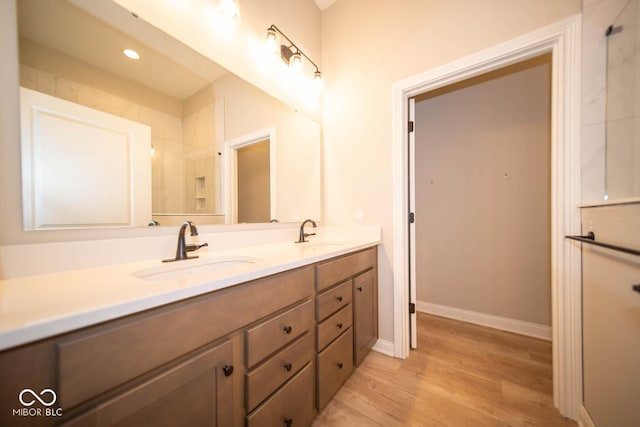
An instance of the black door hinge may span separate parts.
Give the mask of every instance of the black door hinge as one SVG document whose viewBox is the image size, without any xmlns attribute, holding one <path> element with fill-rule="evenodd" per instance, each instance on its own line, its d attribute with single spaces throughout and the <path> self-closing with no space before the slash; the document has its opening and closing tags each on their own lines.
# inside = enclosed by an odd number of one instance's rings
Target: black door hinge
<svg viewBox="0 0 640 427">
<path fill-rule="evenodd" d="M 415 214 L 412 212 L 411 211 L 408 215 L 408 219 L 410 224 L 415 222 Z"/>
<path fill-rule="evenodd" d="M 408 124 L 408 132 L 410 133 L 414 131 L 414 123 L 413 121 L 409 121 Z"/>
<path fill-rule="evenodd" d="M 416 310 L 415 303 L 409 303 L 409 313 L 411 314 L 415 314 L 416 312 Z"/>
</svg>

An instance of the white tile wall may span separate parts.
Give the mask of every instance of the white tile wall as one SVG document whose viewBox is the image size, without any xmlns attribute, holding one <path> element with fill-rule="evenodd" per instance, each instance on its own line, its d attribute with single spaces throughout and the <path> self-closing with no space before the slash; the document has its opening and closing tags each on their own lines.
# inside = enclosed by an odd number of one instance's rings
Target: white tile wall
<svg viewBox="0 0 640 427">
<path fill-rule="evenodd" d="M 605 179 L 606 163 L 605 142 L 606 138 L 605 129 L 606 107 L 607 61 L 607 40 L 605 34 L 606 29 L 613 23 L 629 0 L 584 0 L 583 4 L 582 51 L 582 104 L 581 151 L 582 203 L 603 201 L 605 197 Z"/>
</svg>

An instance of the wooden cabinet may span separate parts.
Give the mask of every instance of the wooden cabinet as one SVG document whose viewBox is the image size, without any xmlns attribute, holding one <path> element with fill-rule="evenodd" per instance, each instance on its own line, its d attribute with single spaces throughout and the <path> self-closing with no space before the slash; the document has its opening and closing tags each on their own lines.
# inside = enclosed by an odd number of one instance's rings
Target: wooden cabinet
<svg viewBox="0 0 640 427">
<path fill-rule="evenodd" d="M 317 338 L 316 348 L 318 353 L 317 358 L 317 407 L 320 412 L 353 371 L 353 340 L 352 325 L 353 321 L 352 300 L 352 283 L 350 279 L 318 294 L 316 298 Z"/>
<path fill-rule="evenodd" d="M 317 355 L 318 371 L 318 405 L 319 411 L 323 409 L 346 380 L 350 376 L 354 369 L 353 358 L 353 330 L 350 328 L 337 339 L 321 352 Z"/>
<path fill-rule="evenodd" d="M 139 376 L 213 341 L 299 301 L 312 296 L 313 271 L 310 267 L 255 281 L 159 308 L 56 339 L 58 358 L 57 370 L 59 378 L 57 389 L 61 406 L 71 408 L 102 393 Z"/>
<path fill-rule="evenodd" d="M 640 258 L 606 249 L 584 246 L 583 251 L 583 325 L 584 405 L 596 427 L 640 427 L 640 414 L 637 398 L 640 394 L 640 372 L 637 365 L 640 360 L 640 293 L 636 288 L 640 282 Z"/>
<path fill-rule="evenodd" d="M 269 360 L 250 372 L 246 373 L 246 386 L 245 391 L 247 411 L 251 411 L 282 385 L 313 360 L 314 349 L 313 342 L 313 333 L 307 332 L 299 339 L 269 359 Z"/>
<path fill-rule="evenodd" d="M 377 249 L 371 248 L 309 266 L 288 271 L 50 338 L 31 344 L 0 352 L 0 425 L 22 426 L 175 426 L 308 426 L 317 412 L 328 403 L 377 339 Z M 33 417 L 14 415 L 14 409 L 20 409 L 17 396 L 25 387 L 38 391 L 52 388 L 57 396 L 56 408 L 62 408 L 56 417 Z"/>
<path fill-rule="evenodd" d="M 252 354 L 259 358 L 313 329 L 313 299 L 314 267 L 303 267 L 164 306 L 0 353 L 0 425 L 55 425 L 84 426 L 141 425 L 242 426 L 246 415 L 244 381 L 246 371 L 245 360 L 251 360 Z M 55 390 L 62 413 L 60 417 L 16 417 L 12 416 L 20 391 L 25 388 Z M 276 329 L 281 321 L 296 328 L 291 334 Z M 254 351 L 245 353 L 245 332 Z M 273 350 L 268 346 L 269 341 L 275 343 Z M 276 331 L 282 336 L 279 342 L 275 335 Z M 308 346 L 313 350 L 313 337 Z M 305 359 L 312 362 L 312 354 Z"/>
<path fill-rule="evenodd" d="M 378 314 L 376 269 L 371 269 L 353 279 L 353 288 L 354 342 L 354 362 L 356 366 L 360 364 L 378 339 Z"/>
<path fill-rule="evenodd" d="M 284 313 L 258 325 L 246 331 L 246 335 L 247 349 L 246 353 L 247 367 L 250 368 L 285 345 L 291 342 L 302 334 L 308 332 L 314 323 L 313 308 L 312 301 L 308 301 L 291 309 Z"/>
<path fill-rule="evenodd" d="M 314 395 L 312 391 L 314 384 L 314 364 L 308 364 L 288 382 L 257 409 L 247 416 L 247 427 L 302 427 L 309 426 L 313 418 L 314 410 L 313 412 Z"/>
<path fill-rule="evenodd" d="M 322 410 L 350 375 L 356 365 L 360 363 L 375 343 L 378 335 L 377 296 L 377 248 L 371 248 L 321 263 L 316 266 L 316 317 L 318 322 L 316 347 L 317 353 L 317 409 Z"/>
<path fill-rule="evenodd" d="M 245 331 L 247 345 L 246 350 L 247 369 L 251 369 L 246 375 L 246 407 L 247 411 L 246 424 L 255 427 L 292 425 L 306 426 L 310 424 L 314 411 L 314 381 L 313 370 L 314 328 L 315 324 L 314 313 L 314 304 L 310 299 L 280 314 Z"/>
<path fill-rule="evenodd" d="M 377 265 L 377 249 L 375 247 L 351 254 L 347 255 L 328 261 L 318 264 L 316 268 L 316 288 L 319 292 L 336 284 L 358 273 L 371 268 Z"/>
<path fill-rule="evenodd" d="M 63 424 L 66 427 L 74 427 L 107 426 L 116 425 L 120 427 L 159 426 L 171 427 L 181 425 L 215 427 L 233 426 L 232 402 L 233 398 L 233 350 L 231 341 L 226 340 L 220 344 L 196 354 L 142 383 L 102 403 L 85 413 Z"/>
</svg>

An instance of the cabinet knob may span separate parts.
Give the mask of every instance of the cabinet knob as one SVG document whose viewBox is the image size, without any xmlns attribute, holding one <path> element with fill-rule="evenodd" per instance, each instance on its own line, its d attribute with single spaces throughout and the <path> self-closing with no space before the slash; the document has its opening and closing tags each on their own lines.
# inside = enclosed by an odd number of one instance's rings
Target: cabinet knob
<svg viewBox="0 0 640 427">
<path fill-rule="evenodd" d="M 340 322 L 339 324 L 338 322 L 336 326 L 340 329 L 342 329 L 343 325 L 344 324 Z"/>
<path fill-rule="evenodd" d="M 341 296 L 337 296 L 336 299 L 340 302 L 344 301 L 343 300 L 343 297 Z"/>
<path fill-rule="evenodd" d="M 283 329 L 283 330 L 286 334 L 290 334 L 292 331 L 292 327 L 290 326 L 285 326 Z"/>
<path fill-rule="evenodd" d="M 232 375 L 234 369 L 232 365 L 224 365 L 222 369 L 224 373 L 224 375 L 228 377 L 228 376 Z"/>
<path fill-rule="evenodd" d="M 292 364 L 290 363 L 285 363 L 283 366 L 286 371 L 289 372 L 292 370 Z"/>
<path fill-rule="evenodd" d="M 640 293 L 640 284 L 636 284 L 632 285 L 632 290 L 636 292 Z"/>
<path fill-rule="evenodd" d="M 360 292 L 364 291 L 363 290 L 363 289 L 364 288 L 360 287 L 355 288 Z"/>
<path fill-rule="evenodd" d="M 284 423 L 287 427 L 291 427 L 293 424 L 293 419 L 287 417 L 285 418 L 284 419 Z"/>
<path fill-rule="evenodd" d="M 337 365 L 338 368 L 341 369 L 343 368 L 343 364 L 342 362 L 338 362 Z"/>
</svg>

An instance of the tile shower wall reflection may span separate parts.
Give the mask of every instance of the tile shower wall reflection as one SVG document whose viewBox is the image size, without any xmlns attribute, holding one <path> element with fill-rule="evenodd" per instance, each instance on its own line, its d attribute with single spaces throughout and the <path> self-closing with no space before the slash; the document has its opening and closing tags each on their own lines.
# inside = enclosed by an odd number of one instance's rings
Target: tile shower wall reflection
<svg viewBox="0 0 640 427">
<path fill-rule="evenodd" d="M 638 0 L 630 0 L 612 25 L 616 28 L 607 38 L 606 133 L 605 192 L 609 200 L 623 199 L 640 195 L 640 149 L 638 149 L 637 131 L 640 127 L 637 103 L 640 99 L 637 95 L 640 82 L 640 70 L 637 46 L 640 46 L 638 27 Z"/>
<path fill-rule="evenodd" d="M 615 20 L 629 0 L 583 0 L 582 54 L 581 149 L 581 182 L 582 190 L 581 199 L 583 203 L 597 202 L 604 201 L 606 192 L 605 185 L 606 163 L 606 101 L 607 79 L 607 39 L 604 32 Z"/>
<path fill-rule="evenodd" d="M 20 64 L 20 77 L 22 86 L 114 115 L 151 126 L 153 151 L 150 155 L 152 163 L 152 204 L 153 218 L 162 224 L 170 225 L 181 222 L 183 213 L 195 213 L 207 218 L 200 218 L 200 223 L 224 223 L 224 218 L 215 202 L 220 189 L 213 185 L 216 181 L 215 170 L 219 170 L 218 150 L 215 134 L 215 100 L 210 97 L 203 97 L 202 93 L 211 90 L 209 86 L 183 102 L 184 117 L 180 117 L 113 94 L 106 90 L 95 88 L 36 68 Z M 204 196 L 196 197 L 196 186 L 197 178 L 204 183 Z"/>
</svg>

